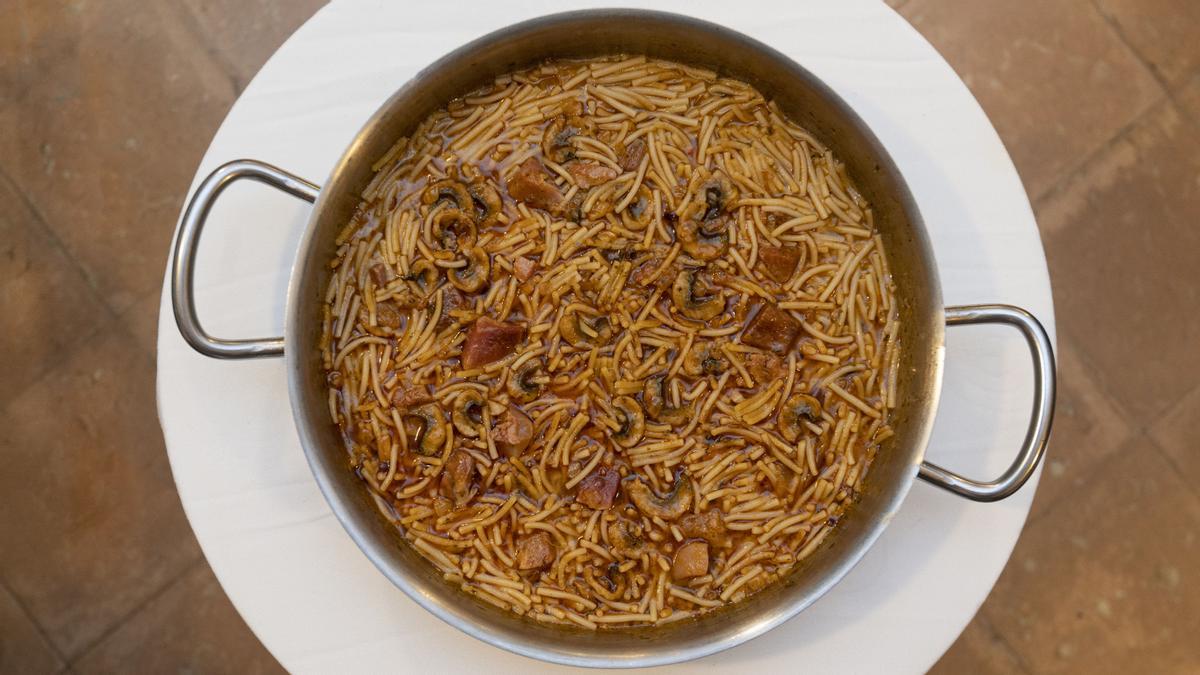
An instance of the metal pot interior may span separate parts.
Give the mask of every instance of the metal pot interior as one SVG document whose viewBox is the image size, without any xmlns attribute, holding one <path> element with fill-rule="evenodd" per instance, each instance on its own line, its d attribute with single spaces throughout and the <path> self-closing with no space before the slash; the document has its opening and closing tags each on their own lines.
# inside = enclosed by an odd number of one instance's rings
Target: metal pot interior
<svg viewBox="0 0 1200 675">
<path fill-rule="evenodd" d="M 416 601 L 447 622 L 489 643 L 535 658 L 586 666 L 642 666 L 687 660 L 727 648 L 758 635 L 797 613 L 834 585 L 866 551 L 891 518 L 910 487 L 926 446 L 940 387 L 944 327 L 940 288 L 925 228 L 900 173 L 863 121 L 821 81 L 780 53 L 739 33 L 702 21 L 664 13 L 627 10 L 597 10 L 554 15 L 519 24 L 481 38 L 440 59 L 398 90 L 365 125 L 326 180 L 298 254 L 289 295 L 286 352 L 292 405 L 303 446 L 322 491 L 350 535 L 382 572 Z M 620 53 L 641 54 L 705 67 L 752 84 L 830 147 L 872 205 L 896 285 L 902 325 L 899 402 L 893 418 L 897 434 L 884 443 L 866 479 L 860 500 L 819 549 L 788 578 L 736 604 L 701 617 L 659 627 L 590 632 L 522 619 L 468 596 L 443 579 L 379 513 L 367 491 L 350 469 L 339 435 L 327 412 L 326 387 L 319 356 L 321 309 L 337 232 L 348 220 L 371 176 L 371 164 L 429 113 L 500 74 L 556 57 L 585 57 Z"/>
</svg>

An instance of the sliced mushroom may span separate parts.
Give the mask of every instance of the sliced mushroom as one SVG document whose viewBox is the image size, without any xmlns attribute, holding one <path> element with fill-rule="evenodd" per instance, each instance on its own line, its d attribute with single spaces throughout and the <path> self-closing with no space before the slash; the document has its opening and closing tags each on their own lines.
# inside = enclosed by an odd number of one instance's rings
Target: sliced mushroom
<svg viewBox="0 0 1200 675">
<path fill-rule="evenodd" d="M 727 358 L 720 349 L 718 344 L 712 341 L 705 341 L 692 347 L 684 358 L 682 369 L 686 374 L 696 377 L 722 374 L 730 365 Z"/>
<path fill-rule="evenodd" d="M 454 502 L 456 508 L 465 505 L 475 494 L 477 489 L 474 483 L 475 468 L 473 459 L 470 454 L 462 450 L 456 450 L 449 457 L 443 472 L 441 482 L 441 491 L 443 495 Z"/>
<path fill-rule="evenodd" d="M 649 517 L 656 517 L 669 521 L 674 521 L 684 514 L 691 508 L 694 497 L 694 491 L 691 481 L 686 472 L 681 471 L 676 476 L 671 491 L 659 498 L 651 489 L 637 477 L 627 479 L 626 493 L 640 512 Z"/>
<path fill-rule="evenodd" d="M 543 363 L 540 359 L 531 359 L 521 364 L 516 370 L 512 372 L 506 385 L 506 390 L 512 400 L 521 403 L 527 403 L 537 398 L 542 391 L 547 379 Z"/>
<path fill-rule="evenodd" d="M 629 448 L 636 444 L 642 437 L 644 433 L 644 417 L 641 407 L 635 399 L 629 396 L 620 396 L 612 400 L 611 404 L 615 414 L 615 421 L 620 425 L 618 429 L 612 432 L 611 436 L 616 443 L 622 447 Z"/>
<path fill-rule="evenodd" d="M 405 413 L 405 417 L 416 419 L 420 425 L 413 447 L 416 454 L 424 456 L 435 456 L 442 453 L 448 434 L 447 425 L 442 410 L 433 402 L 411 409 Z"/>
<path fill-rule="evenodd" d="M 444 203 L 456 210 L 465 210 L 471 208 L 472 204 L 471 197 L 466 186 L 456 179 L 448 178 L 433 183 L 426 187 L 421 196 L 422 203 L 431 207 Z"/>
<path fill-rule="evenodd" d="M 640 526 L 621 517 L 607 527 L 608 540 L 611 548 L 618 558 L 639 558 L 647 549 L 647 542 Z"/>
<path fill-rule="evenodd" d="M 675 552 L 672 565 L 672 577 L 675 582 L 705 575 L 708 571 L 709 559 L 709 544 L 704 541 L 690 541 L 680 546 Z"/>
<path fill-rule="evenodd" d="M 559 331 L 563 338 L 574 347 L 583 348 L 599 347 L 606 344 L 611 340 L 614 331 L 611 323 L 607 317 L 586 313 L 578 307 L 571 307 L 565 311 L 559 326 Z"/>
<path fill-rule="evenodd" d="M 409 274 L 407 279 L 416 283 L 422 293 L 429 294 L 437 285 L 439 273 L 435 265 L 429 260 L 423 258 L 415 261 L 411 264 Z"/>
<path fill-rule="evenodd" d="M 689 410 L 684 406 L 671 406 L 667 404 L 665 396 L 665 388 L 664 384 L 665 376 L 660 375 L 655 377 L 648 378 L 644 384 L 642 398 L 643 404 L 647 413 L 657 421 L 675 426 L 684 425 L 690 418 Z"/>
<path fill-rule="evenodd" d="M 464 266 L 448 269 L 447 274 L 448 281 L 458 289 L 466 293 L 477 293 L 489 284 L 491 273 L 491 263 L 490 258 L 484 249 L 478 245 L 465 250 L 463 259 L 468 263 Z"/>
<path fill-rule="evenodd" d="M 509 457 L 516 457 L 521 455 L 531 442 L 533 437 L 533 422 L 520 408 L 510 405 L 502 415 L 497 426 L 493 431 L 493 439 L 498 449 Z"/>
<path fill-rule="evenodd" d="M 653 197 L 650 189 L 643 183 L 638 189 L 633 200 L 627 205 L 623 213 L 623 222 L 627 228 L 637 231 L 643 231 L 650 225 L 654 218 Z"/>
<path fill-rule="evenodd" d="M 680 216 L 675 225 L 675 234 L 683 252 L 694 259 L 707 262 L 714 260 L 724 255 L 728 248 L 730 239 L 726 217 L 721 216 L 711 219 L 701 218 L 705 207 L 701 204 L 694 204 L 686 209 L 686 213 Z"/>
<path fill-rule="evenodd" d="M 709 221 L 728 211 L 729 203 L 737 199 L 738 191 L 736 187 L 724 172 L 718 169 L 713 171 L 712 175 L 699 188 L 701 198 L 704 205 L 703 220 Z"/>
<path fill-rule="evenodd" d="M 812 396 L 805 394 L 794 394 L 786 400 L 778 416 L 777 425 L 779 431 L 788 442 L 795 442 L 802 435 L 804 428 L 804 421 L 818 423 L 821 419 L 822 410 L 820 402 Z"/>
<path fill-rule="evenodd" d="M 440 249 L 451 251 L 458 251 L 472 246 L 477 239 L 477 233 L 475 221 L 467 212 L 457 209 L 445 209 L 438 212 L 434 217 L 431 224 L 433 243 Z"/>
<path fill-rule="evenodd" d="M 485 404 L 483 396 L 475 388 L 466 388 L 455 399 L 451 415 L 452 422 L 457 432 L 465 436 L 473 438 L 480 436 L 482 428 L 482 411 Z"/>
<path fill-rule="evenodd" d="M 544 156 L 552 161 L 561 164 L 575 157 L 575 150 L 571 139 L 586 130 L 589 124 L 587 120 L 581 117 L 573 115 L 571 116 L 559 115 L 548 124 L 544 131 L 541 145 Z"/>
<path fill-rule="evenodd" d="M 487 229 L 496 225 L 499 221 L 499 217 L 502 212 L 502 202 L 499 192 L 482 178 L 473 181 L 466 187 L 474 210 L 474 215 L 480 229 Z"/>
<path fill-rule="evenodd" d="M 706 283 L 698 276 L 695 270 L 683 270 L 676 276 L 672 286 L 671 297 L 677 309 L 686 317 L 700 321 L 708 321 L 720 315 L 725 309 L 725 300 L 719 291 L 710 295 L 704 294 L 709 290 Z"/>
</svg>

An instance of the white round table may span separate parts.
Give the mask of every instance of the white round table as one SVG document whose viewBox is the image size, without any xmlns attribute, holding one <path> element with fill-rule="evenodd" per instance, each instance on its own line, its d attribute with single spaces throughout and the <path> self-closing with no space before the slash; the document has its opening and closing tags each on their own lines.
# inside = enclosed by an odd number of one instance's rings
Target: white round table
<svg viewBox="0 0 1200 675">
<path fill-rule="evenodd" d="M 499 650 L 460 633 L 422 610 L 373 567 L 333 517 L 305 463 L 290 413 L 283 360 L 217 361 L 190 350 L 176 329 L 165 285 L 158 338 L 158 408 L 175 479 L 189 521 L 222 586 L 253 631 L 286 668 L 295 672 L 414 670 L 512 672 L 551 667 Z M 1054 334 L 1053 309 L 1043 251 L 1027 197 L 999 138 L 966 87 L 930 45 L 897 14 L 880 2 L 703 2 L 676 0 L 653 5 L 721 23 L 777 47 L 827 82 L 865 118 L 901 167 L 929 227 L 948 304 L 1006 302 L 1026 307 Z M 924 672 L 950 646 L 981 604 L 1008 559 L 1027 515 L 1037 477 L 1015 496 L 996 504 L 973 504 L 918 481 L 897 517 L 859 565 L 832 591 L 792 621 L 740 647 L 694 662 L 687 668 L 747 672 Z M 320 11 L 280 48 L 236 102 L 198 168 L 195 183 L 224 161 L 245 157 L 268 161 L 319 183 L 369 114 L 418 69 L 471 38 L 535 15 L 593 5 L 590 1 L 528 1 L 484 4 L 336 2 Z M 215 207 L 200 246 L 195 279 L 198 310 L 210 333 L 228 338 L 281 335 L 286 284 L 309 206 L 263 187 L 243 182 L 231 188 Z M 1021 336 L 995 326 L 948 330 L 944 390 L 928 458 L 974 477 L 991 478 L 1007 467 L 1023 438 L 1032 399 L 1032 368 Z"/>
</svg>

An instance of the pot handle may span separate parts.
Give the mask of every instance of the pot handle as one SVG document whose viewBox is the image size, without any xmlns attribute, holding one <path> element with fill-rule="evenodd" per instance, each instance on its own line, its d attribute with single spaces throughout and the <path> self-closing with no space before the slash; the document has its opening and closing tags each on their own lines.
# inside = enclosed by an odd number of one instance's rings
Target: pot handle
<svg viewBox="0 0 1200 675">
<path fill-rule="evenodd" d="M 319 187 L 301 178 L 268 164 L 253 160 L 235 160 L 220 166 L 204 179 L 189 202 L 173 245 L 171 264 L 172 304 L 178 328 L 189 345 L 202 354 L 213 358 L 240 359 L 282 355 L 284 348 L 283 337 L 250 339 L 224 339 L 210 336 L 199 323 L 194 301 L 194 265 L 199 237 L 213 204 L 227 186 L 240 179 L 251 179 L 268 185 L 311 203 L 318 199 Z"/>
<path fill-rule="evenodd" d="M 1034 392 L 1032 416 L 1022 447 L 1012 465 L 996 480 L 985 482 L 972 480 L 929 462 L 922 462 L 918 475 L 927 482 L 972 500 L 982 502 L 998 501 L 1014 494 L 1031 476 L 1044 454 L 1053 416 L 1056 384 L 1055 365 L 1052 343 L 1041 323 L 1026 310 L 1010 305 L 972 305 L 945 308 L 947 326 L 996 323 L 1009 325 L 1021 331 L 1030 349 L 1033 358 Z"/>
</svg>

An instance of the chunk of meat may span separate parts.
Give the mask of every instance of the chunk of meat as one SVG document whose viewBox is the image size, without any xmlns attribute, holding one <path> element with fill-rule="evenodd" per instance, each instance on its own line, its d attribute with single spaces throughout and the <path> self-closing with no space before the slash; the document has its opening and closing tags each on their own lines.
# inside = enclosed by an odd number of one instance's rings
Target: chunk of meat
<svg viewBox="0 0 1200 675">
<path fill-rule="evenodd" d="M 790 349 L 801 329 L 800 322 L 786 311 L 779 309 L 776 305 L 764 303 L 749 322 L 742 336 L 742 340 L 744 344 L 781 354 L 785 353 Z"/>
<path fill-rule="evenodd" d="M 679 531 L 687 538 L 702 538 L 714 546 L 725 547 L 729 541 L 727 531 L 719 512 L 715 509 L 698 514 L 693 513 L 684 515 L 678 522 Z"/>
<path fill-rule="evenodd" d="M 743 363 L 751 376 L 757 384 L 768 384 L 777 379 L 786 378 L 784 363 L 780 358 L 770 354 L 753 353 L 746 356 Z"/>
<path fill-rule="evenodd" d="M 519 456 L 529 445 L 533 436 L 533 422 L 520 408 L 510 405 L 502 415 L 493 432 L 492 438 L 499 450 L 509 457 Z"/>
<path fill-rule="evenodd" d="M 758 255 L 767 277 L 779 283 L 784 283 L 793 275 L 800 258 L 800 249 L 796 247 L 786 247 L 760 246 Z"/>
<path fill-rule="evenodd" d="M 401 323 L 401 314 L 395 305 L 389 302 L 382 302 L 376 305 L 376 318 L 378 325 L 394 329 L 399 328 Z"/>
<path fill-rule="evenodd" d="M 475 491 L 473 480 L 475 473 L 474 460 L 469 453 L 462 450 L 457 450 L 450 455 L 443 473 L 441 484 L 441 491 L 444 496 L 453 501 L 456 507 L 461 507 L 474 495 Z"/>
<path fill-rule="evenodd" d="M 369 268 L 368 272 L 372 280 L 376 286 L 381 288 L 385 286 L 390 279 L 390 275 L 385 265 L 381 263 L 376 263 Z"/>
<path fill-rule="evenodd" d="M 612 168 L 595 161 L 574 161 L 565 166 L 567 170 L 581 188 L 588 188 L 606 183 L 616 178 L 618 173 Z"/>
<path fill-rule="evenodd" d="M 636 171 L 646 153 L 647 147 L 644 139 L 640 137 L 626 145 L 620 155 L 618 163 L 624 171 Z"/>
<path fill-rule="evenodd" d="M 435 327 L 440 330 L 451 324 L 455 319 L 451 314 L 451 312 L 462 308 L 468 304 L 463 294 L 456 289 L 448 286 L 442 290 L 443 298 L 442 312 Z"/>
<path fill-rule="evenodd" d="M 554 560 L 555 551 L 552 539 L 548 533 L 540 531 L 518 539 L 516 543 L 516 560 L 518 569 L 524 571 L 539 569 L 547 566 Z"/>
<path fill-rule="evenodd" d="M 690 541 L 680 546 L 675 553 L 672 566 L 672 578 L 677 581 L 693 578 L 707 574 L 709 561 L 709 545 L 703 541 Z"/>
<path fill-rule="evenodd" d="M 532 157 L 525 160 L 519 167 L 516 173 L 508 182 L 508 192 L 511 197 L 530 206 L 552 212 L 558 212 L 564 204 L 564 196 L 553 183 L 540 161 Z"/>
<path fill-rule="evenodd" d="M 537 266 L 536 262 L 523 256 L 519 256 L 512 261 L 514 275 L 521 281 L 528 281 L 533 275 Z"/>
<path fill-rule="evenodd" d="M 576 501 L 592 509 L 608 509 L 612 505 L 618 486 L 620 478 L 619 473 L 615 470 L 604 466 L 598 468 L 580 482 L 576 495 Z"/>
<path fill-rule="evenodd" d="M 395 390 L 390 397 L 393 405 L 398 408 L 403 410 L 431 402 L 433 400 L 425 386 L 421 385 L 403 385 Z"/>
<path fill-rule="evenodd" d="M 513 352 L 524 336 L 525 328 L 518 324 L 497 321 L 483 315 L 475 321 L 467 335 L 460 360 L 464 369 L 471 369 L 491 363 L 507 356 Z"/>
</svg>

